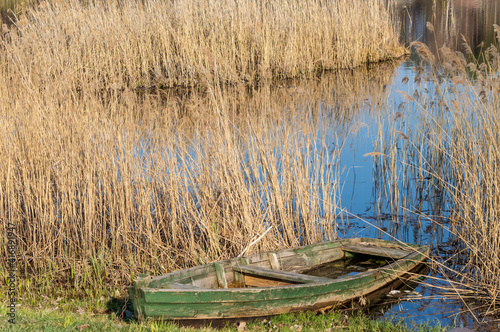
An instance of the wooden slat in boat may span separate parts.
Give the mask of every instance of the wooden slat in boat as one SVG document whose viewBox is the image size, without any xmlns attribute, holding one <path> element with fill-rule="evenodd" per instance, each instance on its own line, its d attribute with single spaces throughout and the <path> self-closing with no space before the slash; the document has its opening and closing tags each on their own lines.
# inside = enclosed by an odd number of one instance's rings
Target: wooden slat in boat
<svg viewBox="0 0 500 332">
<path fill-rule="evenodd" d="M 277 279 L 279 280 L 288 281 L 292 283 L 319 283 L 330 282 L 333 280 L 329 278 L 320 277 L 309 275 L 295 273 L 291 272 L 281 271 L 259 267 L 247 265 L 245 266 L 233 267 L 234 271 L 240 272 L 246 274 L 255 275 L 267 278 Z"/>
<path fill-rule="evenodd" d="M 358 244 L 354 245 L 345 245 L 341 246 L 342 250 L 352 253 L 367 254 L 367 255 L 383 257 L 395 259 L 400 259 L 405 257 L 409 255 L 412 251 L 396 248 L 383 247 L 366 244 Z"/>
<path fill-rule="evenodd" d="M 197 287 L 192 285 L 179 283 L 171 283 L 166 285 L 165 288 L 178 289 L 200 289 Z"/>
<path fill-rule="evenodd" d="M 220 288 L 228 288 L 227 280 L 225 274 L 224 268 L 221 263 L 214 263 L 215 271 L 216 271 L 217 281 Z"/>
</svg>

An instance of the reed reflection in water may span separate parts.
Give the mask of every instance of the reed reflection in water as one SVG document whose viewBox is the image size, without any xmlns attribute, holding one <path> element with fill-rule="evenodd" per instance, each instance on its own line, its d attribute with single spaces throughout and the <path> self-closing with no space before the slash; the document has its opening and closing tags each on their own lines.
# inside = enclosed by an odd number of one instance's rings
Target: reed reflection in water
<svg viewBox="0 0 500 332">
<path fill-rule="evenodd" d="M 439 1 L 431 0 L 396 0 L 396 9 L 402 23 L 401 28 L 401 38 L 406 43 L 417 41 L 427 44 L 433 53 L 437 55 L 437 49 L 444 45 L 454 50 L 464 51 L 462 34 L 477 56 L 494 42 L 494 35 L 493 24 L 500 23 L 500 3 L 496 0 L 443 0 Z M 433 25 L 433 30 L 427 29 L 427 21 Z"/>
</svg>

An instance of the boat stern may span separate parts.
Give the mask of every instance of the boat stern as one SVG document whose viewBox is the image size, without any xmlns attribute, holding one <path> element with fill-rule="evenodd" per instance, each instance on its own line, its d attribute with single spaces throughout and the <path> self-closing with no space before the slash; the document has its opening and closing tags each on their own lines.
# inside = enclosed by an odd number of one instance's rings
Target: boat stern
<svg viewBox="0 0 500 332">
<path fill-rule="evenodd" d="M 129 297 L 132 302 L 133 306 L 134 314 L 137 319 L 142 320 L 145 318 L 144 314 L 144 310 L 145 300 L 143 294 L 139 289 L 143 287 L 148 287 L 149 284 L 152 277 L 148 274 L 139 274 L 136 279 L 135 278 L 132 285 L 129 289 Z"/>
</svg>

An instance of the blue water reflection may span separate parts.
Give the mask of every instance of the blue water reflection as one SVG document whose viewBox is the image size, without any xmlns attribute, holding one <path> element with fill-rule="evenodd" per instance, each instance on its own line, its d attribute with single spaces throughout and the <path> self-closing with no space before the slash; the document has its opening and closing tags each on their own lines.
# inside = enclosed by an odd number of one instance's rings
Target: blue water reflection
<svg viewBox="0 0 500 332">
<path fill-rule="evenodd" d="M 433 221 L 424 217 L 421 212 L 431 215 L 446 226 L 447 209 L 436 210 L 429 198 L 419 205 L 415 197 L 410 194 L 406 202 L 398 201 L 397 205 L 407 209 L 396 211 L 389 206 L 391 196 L 387 195 L 380 205 L 382 191 L 375 188 L 377 184 L 374 156 L 368 155 L 381 147 L 377 142 L 380 126 L 387 125 L 380 122 L 387 121 L 398 112 L 398 105 L 405 101 L 404 91 L 411 96 L 419 86 L 414 82 L 416 75 L 414 70 L 417 57 L 413 53 L 411 58 L 403 63 L 396 70 L 388 87 L 388 97 L 387 112 L 378 118 L 369 113 L 371 105 L 369 99 L 354 123 L 358 122 L 359 131 L 349 137 L 349 142 L 342 151 L 341 162 L 343 166 L 341 200 L 345 209 L 351 216 L 347 221 L 343 220 L 340 233 L 344 237 L 362 236 L 389 239 L 396 238 L 405 242 L 421 244 L 432 244 L 435 256 L 452 249 L 453 237 L 444 227 L 439 226 Z M 437 57 L 437 51 L 443 44 L 455 50 L 464 51 L 464 40 L 468 42 L 476 58 L 480 57 L 480 52 L 494 42 L 493 23 L 500 23 L 500 1 L 460 1 L 402 0 L 397 2 L 396 9 L 400 19 L 403 39 L 407 44 L 416 40 L 426 43 Z M 450 325 L 474 327 L 480 330 L 491 330 L 491 325 L 479 325 L 461 301 L 443 298 L 437 289 L 424 285 L 416 288 L 417 297 L 413 296 L 406 300 L 385 299 L 397 303 L 388 309 L 374 309 L 375 313 L 387 318 L 402 319 L 409 323 L 423 323 L 428 322 L 432 325 L 438 321 L 443 325 Z M 406 113 L 401 118 L 398 131 L 414 130 L 415 123 L 408 123 L 419 115 Z M 426 282 L 432 286 L 441 283 L 431 278 L 441 277 L 438 271 L 432 271 Z M 391 136 L 387 131 L 384 136 Z"/>
</svg>

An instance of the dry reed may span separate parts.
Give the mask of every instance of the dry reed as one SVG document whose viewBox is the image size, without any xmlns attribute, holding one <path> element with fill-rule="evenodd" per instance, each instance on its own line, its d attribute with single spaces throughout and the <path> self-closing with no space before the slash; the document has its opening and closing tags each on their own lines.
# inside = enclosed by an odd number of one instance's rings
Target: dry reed
<svg viewBox="0 0 500 332">
<path fill-rule="evenodd" d="M 300 2 L 285 0 L 271 3 L 263 1 L 113 1 L 70 1 L 46 1 L 22 14 L 14 25 L 1 27 L 0 52 L 0 228 L 5 230 L 8 222 L 16 222 L 22 293 L 26 296 L 40 292 L 56 293 L 58 289 L 69 288 L 76 294 L 97 294 L 110 286 L 124 287 L 136 273 L 146 271 L 158 274 L 239 254 L 271 225 L 273 230 L 249 249 L 257 251 L 327 240 L 337 236 L 334 221 L 340 213 L 338 198 L 338 155 L 355 106 L 373 91 L 384 96 L 383 85 L 389 79 L 385 73 L 365 72 L 354 75 L 356 85 L 347 84 L 349 72 L 321 82 L 312 77 L 307 86 L 263 87 L 255 90 L 235 83 L 296 76 L 318 70 L 344 68 L 388 58 L 398 50 L 392 22 L 381 1 L 326 1 Z M 138 89 L 143 87 L 196 86 L 183 91 Z M 5 266 L 5 238 L 0 238 L 1 266 Z M 345 97 L 343 105 L 334 99 L 341 94 Z M 338 130 L 329 125 L 340 118 Z"/>
<path fill-rule="evenodd" d="M 102 277 L 117 279 L 104 281 L 113 283 L 129 279 L 131 270 L 148 269 L 155 274 L 236 255 L 255 237 L 272 225 L 274 231 L 251 249 L 262 250 L 330 239 L 335 236 L 333 221 L 337 217 L 335 164 L 337 156 L 326 151 L 321 158 L 314 157 L 325 144 L 321 137 L 317 140 L 317 123 L 306 114 L 296 114 L 298 122 L 265 117 L 271 112 L 262 110 L 263 115 L 243 130 L 236 126 L 222 101 L 217 101 L 219 108 L 203 110 L 204 121 L 195 125 L 189 138 L 175 126 L 182 120 L 168 114 L 175 109 L 164 107 L 155 97 L 138 102 L 132 93 L 103 106 L 96 103 L 90 106 L 70 100 L 56 107 L 9 109 L 9 114 L 23 121 L 2 119 L 1 158 L 1 186 L 2 224 L 5 228 L 7 221 L 16 221 L 20 260 L 27 270 L 27 277 L 39 269 L 62 271 L 54 279 L 79 283 L 84 276 L 74 269 L 90 269 L 91 260 L 103 261 L 101 267 L 115 271 L 102 272 Z M 138 123 L 130 108 L 123 117 L 106 116 L 107 112 L 119 112 L 130 103 L 145 113 Z M 38 99 L 43 104 L 50 101 Z M 65 109 L 72 112 L 60 114 Z"/>
<path fill-rule="evenodd" d="M 17 92 L 29 90 L 20 77 L 11 79 L 12 86 L 0 85 L 0 183 L 1 227 L 5 228 L 8 221 L 16 222 L 22 276 L 22 293 L 55 292 L 60 286 L 79 293 L 102 291 L 103 285 L 123 287 L 135 273 L 146 271 L 156 274 L 237 255 L 269 227 L 274 228 L 249 250 L 265 250 L 332 239 L 336 237 L 335 221 L 341 212 L 338 197 L 338 159 L 342 143 L 360 103 L 370 96 L 388 99 L 384 88 L 394 71 L 395 64 L 386 69 L 351 71 L 304 82 L 291 80 L 278 88 L 262 87 L 254 90 L 240 85 L 221 89 L 215 85 L 202 91 L 195 89 L 177 90 L 69 91 L 61 87 L 50 92 L 32 90 L 22 98 L 17 98 Z"/>
<path fill-rule="evenodd" d="M 382 0 L 371 1 L 351 0 L 304 1 L 286 0 L 273 1 L 257 0 L 159 1 L 54 1 L 42 1 L 39 6 L 27 10 L 4 37 L 2 61 L 9 62 L 12 75 L 21 75 L 31 89 L 55 88 L 46 86 L 48 80 L 70 89 L 102 89 L 144 86 L 188 86 L 216 82 L 228 83 L 261 81 L 276 78 L 294 77 L 326 69 L 352 68 L 367 62 L 377 62 L 401 55 L 404 51 L 398 43 L 395 25 Z"/>
</svg>

